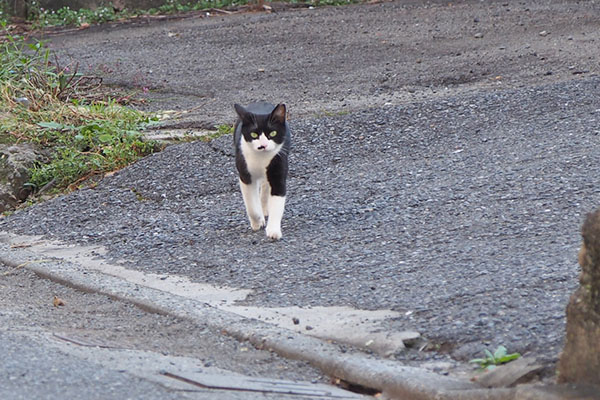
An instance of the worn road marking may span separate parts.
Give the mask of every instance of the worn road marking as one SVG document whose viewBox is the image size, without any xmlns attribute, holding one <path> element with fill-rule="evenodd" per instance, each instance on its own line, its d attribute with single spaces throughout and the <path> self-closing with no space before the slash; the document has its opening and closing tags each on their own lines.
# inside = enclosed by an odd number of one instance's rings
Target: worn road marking
<svg viewBox="0 0 600 400">
<path fill-rule="evenodd" d="M 207 304 L 219 309 L 247 317 L 257 319 L 274 325 L 318 338 L 340 342 L 367 349 L 386 356 L 403 349 L 406 341 L 419 339 L 419 332 L 410 331 L 388 332 L 381 328 L 381 322 L 387 319 L 399 317 L 400 313 L 390 310 L 362 310 L 346 307 L 268 307 L 242 306 L 235 303 L 246 298 L 253 291 L 246 289 L 213 286 L 209 284 L 192 282 L 187 277 L 178 275 L 146 273 L 106 262 L 102 257 L 106 255 L 106 250 L 99 246 L 80 246 L 45 240 L 38 236 L 24 236 L 2 233 L 0 239 L 15 248 L 27 247 L 27 250 L 44 257 L 51 257 L 74 263 L 89 269 L 120 278 L 128 282 L 148 287 Z"/>
</svg>

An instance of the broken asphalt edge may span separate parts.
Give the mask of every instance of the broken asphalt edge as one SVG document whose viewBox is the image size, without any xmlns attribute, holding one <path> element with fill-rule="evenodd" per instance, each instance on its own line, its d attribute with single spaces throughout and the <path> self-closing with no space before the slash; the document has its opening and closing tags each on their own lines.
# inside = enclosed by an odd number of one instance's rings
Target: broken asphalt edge
<svg viewBox="0 0 600 400">
<path fill-rule="evenodd" d="M 41 259 L 34 253 L 24 249 L 12 249 L 3 242 L 0 246 L 0 263 L 12 268 L 24 268 L 43 278 L 86 292 L 104 294 L 114 299 L 134 304 L 147 311 L 181 318 L 212 327 L 241 341 L 248 341 L 257 348 L 271 350 L 283 357 L 307 362 L 318 368 L 325 374 L 353 384 L 381 391 L 386 398 L 394 399 L 439 400 L 487 400 L 589 398 L 578 396 L 556 396 L 553 390 L 543 387 L 526 385 L 515 388 L 483 388 L 471 382 L 437 374 L 427 370 L 403 365 L 396 361 L 376 359 L 360 353 L 348 354 L 343 352 L 334 344 L 260 321 L 234 314 L 194 300 L 126 281 L 120 278 L 88 269 L 84 266 L 57 259 Z"/>
</svg>

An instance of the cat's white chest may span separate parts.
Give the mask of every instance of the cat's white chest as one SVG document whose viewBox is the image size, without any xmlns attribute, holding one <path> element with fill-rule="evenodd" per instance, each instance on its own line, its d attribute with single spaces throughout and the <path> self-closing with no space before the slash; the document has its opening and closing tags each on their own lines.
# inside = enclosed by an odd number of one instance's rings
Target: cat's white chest
<svg viewBox="0 0 600 400">
<path fill-rule="evenodd" d="M 245 160 L 248 171 L 253 178 L 260 179 L 264 178 L 266 175 L 266 169 L 279 150 L 281 146 L 278 146 L 274 151 L 257 151 L 252 148 L 252 145 L 244 140 L 241 140 L 241 150 Z"/>
</svg>

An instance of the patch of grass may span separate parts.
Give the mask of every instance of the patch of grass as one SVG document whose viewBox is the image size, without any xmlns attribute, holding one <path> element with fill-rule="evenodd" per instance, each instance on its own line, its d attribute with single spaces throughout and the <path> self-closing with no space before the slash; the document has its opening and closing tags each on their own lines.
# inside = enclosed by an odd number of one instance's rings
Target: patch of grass
<svg viewBox="0 0 600 400">
<path fill-rule="evenodd" d="M 172 14 L 203 10 L 213 8 L 223 8 L 236 5 L 244 5 L 252 2 L 248 0 L 203 0 L 197 1 L 167 0 L 163 5 L 158 7 L 147 10 L 146 13 L 151 14 Z"/>
<path fill-rule="evenodd" d="M 234 129 L 234 125 L 223 124 L 218 126 L 217 125 L 217 130 L 215 132 L 201 137 L 201 140 L 208 142 L 222 136 L 229 135 L 233 134 Z"/>
<path fill-rule="evenodd" d="M 93 10 L 87 9 L 73 10 L 68 6 L 59 9 L 55 11 L 36 7 L 36 3 L 33 1 L 28 11 L 29 11 L 28 19 L 34 22 L 34 27 L 41 28 L 48 26 L 80 26 L 84 24 L 96 24 L 114 21 L 128 17 L 129 13 L 125 11 L 117 11 L 111 6 L 101 6 Z"/>
<path fill-rule="evenodd" d="M 488 350 L 484 349 L 485 358 L 479 358 L 470 360 L 469 363 L 479 364 L 480 369 L 484 369 L 489 370 L 496 368 L 496 366 L 515 360 L 522 356 L 518 353 L 508 354 L 506 347 L 501 345 L 497 348 L 493 354 Z"/>
<path fill-rule="evenodd" d="M 154 149 L 154 144 L 142 140 L 139 128 L 149 120 L 138 112 L 112 103 L 98 104 L 92 106 L 74 109 L 69 108 L 66 114 L 57 115 L 57 119 L 68 120 L 72 123 L 49 121 L 41 121 L 37 123 L 37 128 L 31 135 L 31 141 L 54 149 L 54 154 L 50 163 L 37 166 L 32 172 L 30 183 L 36 188 L 40 188 L 51 182 L 59 188 L 73 186 L 94 175 L 119 169 L 137 160 L 140 156 L 151 153 Z"/>
<path fill-rule="evenodd" d="M 51 62 L 51 54 L 42 42 L 26 43 L 22 38 L 8 35 L 6 41 L 0 44 L 0 114 L 0 137 L 7 143 L 30 142 L 47 151 L 50 159 L 48 163 L 37 165 L 31 172 L 30 185 L 37 189 L 49 185 L 58 190 L 76 187 L 87 178 L 121 168 L 155 150 L 155 143 L 143 140 L 141 131 L 152 119 L 143 113 L 119 104 L 98 90 L 101 85 L 91 77 L 84 77 L 77 72 L 76 66 L 61 68 L 57 62 Z M 6 24 L 0 24 L 1 29 L 6 31 Z"/>
</svg>

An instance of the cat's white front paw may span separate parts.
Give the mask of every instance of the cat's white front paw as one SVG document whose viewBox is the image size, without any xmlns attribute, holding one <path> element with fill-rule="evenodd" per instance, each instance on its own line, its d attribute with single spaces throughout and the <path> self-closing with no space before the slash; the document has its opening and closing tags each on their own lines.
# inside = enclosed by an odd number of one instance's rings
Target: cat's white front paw
<svg viewBox="0 0 600 400">
<path fill-rule="evenodd" d="M 266 235 L 271 239 L 278 240 L 282 238 L 282 233 L 280 228 L 275 228 L 267 226 L 266 231 Z"/>
<path fill-rule="evenodd" d="M 256 219 L 250 219 L 250 221 L 251 227 L 253 231 L 256 231 L 260 229 L 264 226 L 265 226 L 265 218 L 263 217 Z"/>
</svg>

